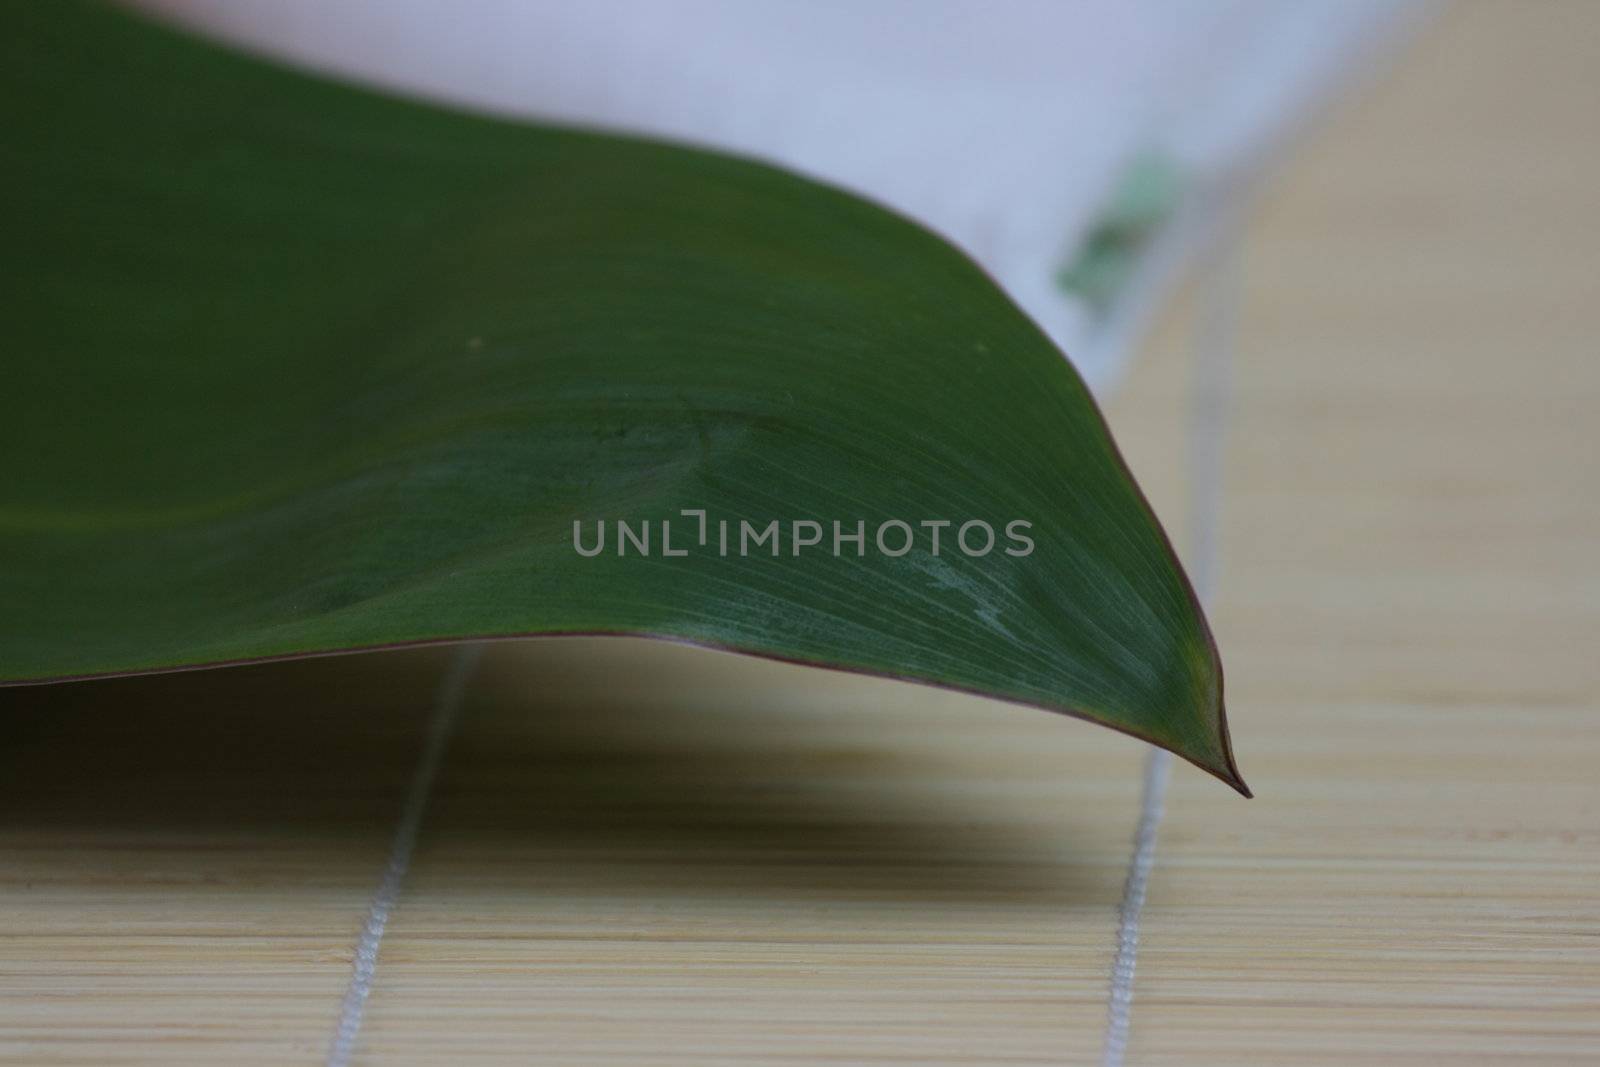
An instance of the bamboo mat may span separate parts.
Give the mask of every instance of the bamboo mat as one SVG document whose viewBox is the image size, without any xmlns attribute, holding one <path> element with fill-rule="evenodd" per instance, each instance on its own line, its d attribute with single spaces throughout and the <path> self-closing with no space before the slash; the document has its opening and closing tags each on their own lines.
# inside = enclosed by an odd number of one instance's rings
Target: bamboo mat
<svg viewBox="0 0 1600 1067">
<path fill-rule="evenodd" d="M 1128 1061 L 1133 1064 L 1600 1063 L 1600 408 L 1600 4 L 1502 2 L 1450 9 L 1383 80 L 1308 141 L 1248 229 L 1215 624 L 1226 663 L 1237 750 L 1258 799 L 1247 802 L 1183 764 L 1175 769 L 1144 918 Z M 643 642 L 566 640 L 494 646 L 473 681 L 385 938 L 357 1064 L 1064 1064 L 1099 1060 L 1119 900 L 1139 805 L 1140 745 L 1086 724 L 952 694 Z M 305 1065 L 321 1062 L 449 652 L 432 650 L 0 693 L 0 1063 Z M 1109 412 L 1134 468 L 1181 540 L 1188 324 L 1177 312 Z"/>
</svg>

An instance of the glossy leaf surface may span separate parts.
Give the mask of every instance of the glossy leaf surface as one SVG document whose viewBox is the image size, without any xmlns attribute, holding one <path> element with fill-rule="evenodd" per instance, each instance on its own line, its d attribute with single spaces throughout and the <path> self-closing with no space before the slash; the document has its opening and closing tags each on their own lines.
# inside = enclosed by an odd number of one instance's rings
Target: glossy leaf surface
<svg viewBox="0 0 1600 1067">
<path fill-rule="evenodd" d="M 1162 744 L 1237 785 L 1223 721 L 1220 666 L 1198 605 L 1083 384 L 1042 333 L 966 258 L 926 231 L 874 205 L 762 165 L 681 147 L 465 115 L 339 85 L 228 52 L 110 9 L 13 2 L 0 14 L 5 380 L 0 392 L 0 681 L 30 681 L 479 636 L 579 633 L 644 634 L 965 689 L 1082 716 Z M 994 549 L 971 557 L 954 543 L 958 526 L 973 519 L 995 529 Z M 908 524 L 916 542 L 904 556 L 880 550 L 873 533 L 892 519 Z M 780 550 L 738 551 L 741 519 L 759 531 L 779 520 Z M 616 520 L 651 529 L 651 552 L 616 553 Z M 794 521 L 818 522 L 822 544 L 793 553 Z M 603 522 L 607 550 L 589 559 L 573 549 L 575 519 L 588 547 Z M 1030 555 L 1003 532 L 1015 519 L 1029 522 Z M 832 552 L 832 523 L 867 537 Z M 937 557 L 923 520 L 948 520 Z M 675 556 L 662 554 L 662 521 L 672 522 Z M 729 555 L 718 552 L 720 521 L 733 531 Z"/>
</svg>

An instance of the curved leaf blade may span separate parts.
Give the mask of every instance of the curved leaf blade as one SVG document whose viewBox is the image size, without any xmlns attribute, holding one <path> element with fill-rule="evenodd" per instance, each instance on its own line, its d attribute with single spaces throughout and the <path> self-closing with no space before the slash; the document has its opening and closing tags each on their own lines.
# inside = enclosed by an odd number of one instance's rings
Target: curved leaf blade
<svg viewBox="0 0 1600 1067">
<path fill-rule="evenodd" d="M 8 386 L 0 395 L 0 682 L 36 681 L 469 637 L 571 633 L 637 633 L 960 688 L 1085 717 L 1167 747 L 1243 790 L 1226 738 L 1220 663 L 1198 604 L 1083 384 L 1043 335 L 964 257 L 933 235 L 867 202 L 755 163 L 663 144 L 468 116 L 321 81 L 223 51 L 118 13 L 76 5 L 7 4 L 2 17 L 5 216 Z M 862 552 L 792 551 L 791 522 L 866 531 Z M 715 552 L 721 521 L 760 529 L 780 521 L 779 555 Z M 998 542 L 981 557 L 951 548 L 958 525 L 985 520 Z M 652 527 L 656 552 L 616 554 L 616 520 Z M 874 532 L 898 519 L 918 540 L 905 556 L 876 551 Z M 591 558 L 574 551 L 574 520 L 592 545 L 596 521 L 608 525 L 611 549 Z M 1030 522 L 1031 555 L 1005 554 L 1010 521 Z M 672 525 L 684 556 L 661 555 L 662 522 Z M 949 520 L 937 556 L 923 520 Z"/>
</svg>

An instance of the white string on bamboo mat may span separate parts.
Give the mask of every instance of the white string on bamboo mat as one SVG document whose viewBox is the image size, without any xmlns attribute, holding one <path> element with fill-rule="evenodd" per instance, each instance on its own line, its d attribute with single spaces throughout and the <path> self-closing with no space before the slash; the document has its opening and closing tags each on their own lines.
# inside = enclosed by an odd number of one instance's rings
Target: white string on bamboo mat
<svg viewBox="0 0 1600 1067">
<path fill-rule="evenodd" d="M 425 743 L 404 800 L 400 820 L 394 833 L 386 866 L 369 903 L 366 918 L 356 944 L 351 973 L 326 1058 L 326 1067 L 348 1067 L 355 1050 L 375 976 L 379 950 L 391 912 L 396 903 L 411 860 L 425 807 L 457 721 L 468 683 L 482 654 L 482 645 L 470 644 L 459 646 L 437 690 Z"/>
<path fill-rule="evenodd" d="M 1209 605 L 1214 589 L 1218 557 L 1217 534 L 1220 518 L 1232 351 L 1235 343 L 1240 279 L 1236 238 L 1226 238 L 1208 269 L 1200 303 L 1200 318 L 1192 358 L 1193 375 L 1188 429 L 1189 485 L 1188 571 L 1199 599 Z M 1172 754 L 1152 746 L 1146 758 L 1141 805 L 1120 909 L 1115 953 L 1111 969 L 1107 1019 L 1102 1058 L 1102 1067 L 1123 1067 L 1129 1036 L 1141 916 L 1154 863 L 1158 829 L 1163 815 Z"/>
</svg>

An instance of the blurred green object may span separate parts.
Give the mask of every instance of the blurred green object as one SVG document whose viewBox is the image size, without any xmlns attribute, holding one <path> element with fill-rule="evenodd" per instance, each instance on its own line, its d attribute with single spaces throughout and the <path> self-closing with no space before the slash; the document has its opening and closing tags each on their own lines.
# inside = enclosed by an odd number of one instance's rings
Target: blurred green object
<svg viewBox="0 0 1600 1067">
<path fill-rule="evenodd" d="M 1164 745 L 1243 790 L 1227 745 L 1219 661 L 1198 605 L 1081 381 L 1045 337 L 968 260 L 931 234 L 871 204 L 765 166 L 669 145 L 459 114 L 302 76 L 99 6 L 13 2 L 0 7 L 5 339 L 0 441 L 0 681 L 35 681 L 474 637 L 564 633 L 641 634 L 955 687 L 1084 717 Z M 704 509 L 711 521 L 864 523 L 868 551 L 735 554 L 578 554 L 572 527 L 675 520 L 677 538 L 694 529 L 681 509 Z M 891 520 L 950 520 L 943 554 L 876 552 L 870 531 Z M 951 551 L 956 525 L 1030 521 L 1031 555 Z"/>
<path fill-rule="evenodd" d="M 1124 172 L 1102 213 L 1072 259 L 1057 275 L 1057 284 L 1068 293 L 1079 295 L 1095 315 L 1104 315 L 1131 279 L 1152 239 L 1177 211 L 1183 192 L 1182 176 L 1174 160 L 1166 155 L 1149 152 L 1136 156 Z"/>
</svg>

